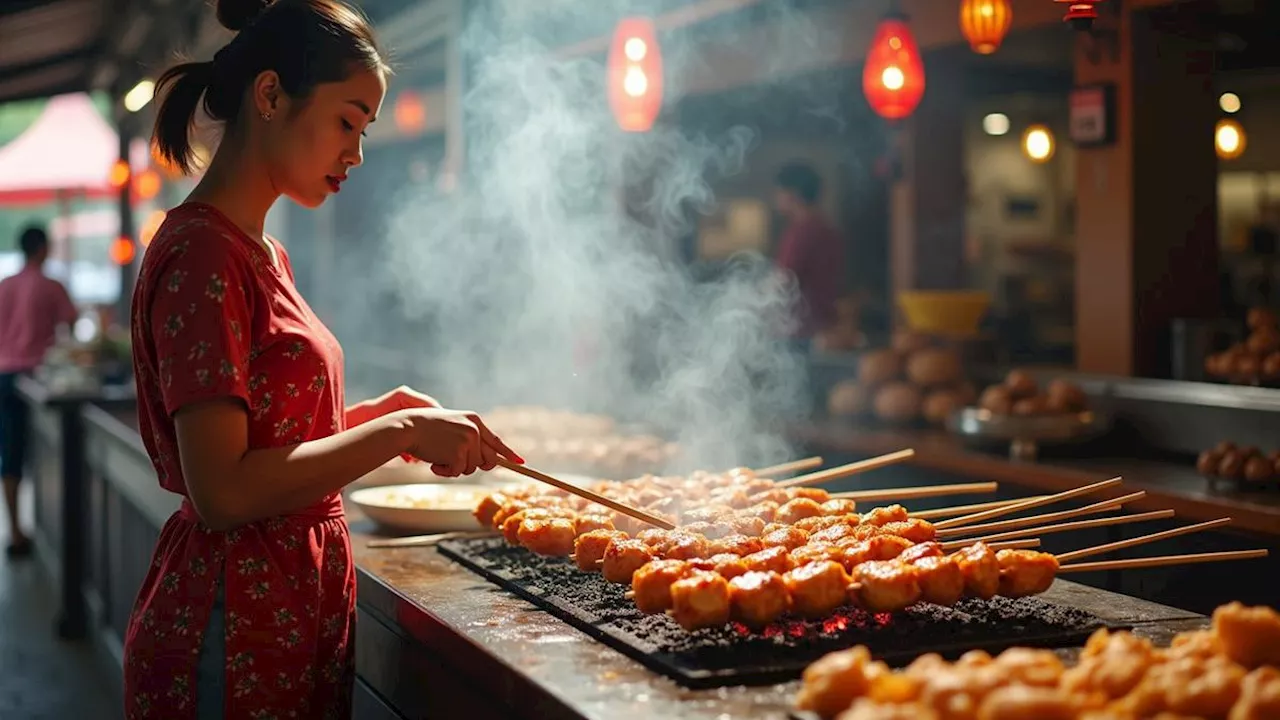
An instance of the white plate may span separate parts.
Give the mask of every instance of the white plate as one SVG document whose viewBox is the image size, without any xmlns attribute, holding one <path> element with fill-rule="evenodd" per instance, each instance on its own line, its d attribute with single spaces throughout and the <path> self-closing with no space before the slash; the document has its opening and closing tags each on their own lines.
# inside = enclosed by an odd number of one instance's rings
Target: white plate
<svg viewBox="0 0 1280 720">
<path fill-rule="evenodd" d="M 353 488 L 364 488 L 397 485 L 429 484 L 450 485 L 483 485 L 494 489 L 506 485 L 520 485 L 538 482 L 504 468 L 496 468 L 491 471 L 479 471 L 469 476 L 457 478 L 443 478 L 434 474 L 426 463 L 408 463 L 398 458 L 378 468 L 352 483 Z M 594 478 L 573 474 L 561 474 L 552 469 L 545 469 L 545 471 L 560 479 L 577 486 L 586 486 L 594 482 Z"/>
<path fill-rule="evenodd" d="M 470 484 L 457 484 L 421 483 L 417 484 L 371 487 L 356 490 L 350 494 L 350 500 L 359 507 L 364 514 L 375 522 L 388 528 L 426 533 L 477 530 L 483 529 L 471 513 L 483 497 L 493 491 L 492 487 Z"/>
</svg>

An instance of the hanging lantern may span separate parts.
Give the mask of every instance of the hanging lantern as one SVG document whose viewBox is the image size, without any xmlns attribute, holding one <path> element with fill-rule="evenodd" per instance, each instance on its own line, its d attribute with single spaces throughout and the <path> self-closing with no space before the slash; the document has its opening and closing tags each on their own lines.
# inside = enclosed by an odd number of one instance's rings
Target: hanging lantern
<svg viewBox="0 0 1280 720">
<path fill-rule="evenodd" d="M 976 53 L 986 55 L 994 53 L 1000 46 L 1012 23 L 1012 11 L 1010 0 L 962 0 L 960 8 L 960 26 L 971 47 Z"/>
<path fill-rule="evenodd" d="M 1038 124 L 1034 124 L 1027 127 L 1023 134 L 1022 142 L 1024 154 L 1032 161 L 1038 163 L 1048 162 L 1054 156 L 1056 144 L 1052 131 L 1046 126 Z"/>
<path fill-rule="evenodd" d="M 134 189 L 138 199 L 146 201 L 155 198 L 160 192 L 162 185 L 162 179 L 159 173 L 155 169 L 148 168 L 137 175 L 134 185 Z"/>
<path fill-rule="evenodd" d="M 116 160 L 112 164 L 108 174 L 108 183 L 111 188 L 116 189 L 122 189 L 129 182 L 131 173 L 129 164 L 124 160 Z"/>
<path fill-rule="evenodd" d="M 1215 130 L 1215 152 L 1220 159 L 1227 160 L 1233 160 L 1241 156 L 1245 150 L 1246 144 L 1246 136 L 1242 125 L 1236 120 L 1229 118 L 1222 118 L 1217 124 Z"/>
<path fill-rule="evenodd" d="M 918 47 L 904 16 L 891 13 L 882 20 L 872 41 L 863 72 L 863 85 L 864 93 L 872 109 L 883 118 L 893 121 L 909 117 L 920 102 L 925 89 L 925 71 Z"/>
<path fill-rule="evenodd" d="M 424 132 L 427 126 L 427 111 L 425 102 L 419 93 L 410 90 L 405 90 L 398 95 L 394 103 L 393 115 L 397 128 L 405 135 L 415 136 Z"/>
<path fill-rule="evenodd" d="M 136 254 L 136 250 L 132 239 L 126 236 L 121 236 L 112 241 L 109 247 L 108 252 L 110 258 L 113 263 L 119 266 L 127 266 L 132 262 Z"/>
<path fill-rule="evenodd" d="M 1093 21 L 1099 17 L 1095 5 L 1102 0 L 1054 0 L 1054 2 L 1068 5 L 1067 10 L 1063 20 L 1070 23 L 1075 29 L 1084 31 L 1091 30 Z"/>
<path fill-rule="evenodd" d="M 622 130 L 629 132 L 645 132 L 651 129 L 662 107 L 663 73 L 661 55 L 652 22 L 645 18 L 625 18 L 617 25 L 608 58 L 608 98 L 617 123 Z"/>
</svg>

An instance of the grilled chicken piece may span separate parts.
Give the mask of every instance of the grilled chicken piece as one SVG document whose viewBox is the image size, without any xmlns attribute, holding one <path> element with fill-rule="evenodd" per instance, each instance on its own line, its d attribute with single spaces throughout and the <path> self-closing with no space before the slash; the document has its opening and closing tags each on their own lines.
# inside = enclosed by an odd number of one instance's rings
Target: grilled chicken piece
<svg viewBox="0 0 1280 720">
<path fill-rule="evenodd" d="M 1000 564 L 994 551 L 983 542 L 977 542 L 958 551 L 952 555 L 959 564 L 965 579 L 965 587 L 967 595 L 978 598 L 989 599 L 995 596 L 999 589 L 1000 581 Z"/>
<path fill-rule="evenodd" d="M 689 575 L 692 570 L 688 563 L 678 560 L 657 560 L 641 567 L 633 575 L 631 585 L 636 606 L 642 612 L 650 614 L 664 612 L 672 607 L 671 584 Z"/>
<path fill-rule="evenodd" d="M 601 568 L 604 578 L 610 582 L 624 584 L 629 584 L 636 570 L 654 560 L 655 556 L 650 547 L 641 541 L 634 539 L 627 539 L 613 541 L 608 547 L 603 558 Z"/>
<path fill-rule="evenodd" d="M 610 516 L 606 514 L 583 514 L 577 516 L 575 523 L 575 531 L 578 535 L 597 530 L 615 530 L 614 525 Z"/>
<path fill-rule="evenodd" d="M 732 618 L 752 629 L 758 630 L 775 621 L 790 609 L 792 596 L 782 575 L 775 572 L 747 572 L 731 579 L 729 585 Z"/>
<path fill-rule="evenodd" d="M 919 581 L 920 571 L 914 566 L 894 560 L 865 562 L 855 567 L 852 574 L 853 582 L 850 586 L 850 594 L 857 604 L 870 612 L 891 612 L 905 609 L 919 600 L 922 592 Z"/>
<path fill-rule="evenodd" d="M 690 631 L 706 627 L 715 627 L 725 625 L 730 618 L 729 582 L 719 575 L 712 573 L 695 572 L 695 573 L 672 584 L 670 589 L 672 601 L 672 616 L 680 626 Z"/>
<path fill-rule="evenodd" d="M 658 552 L 663 558 L 670 559 L 686 560 L 708 556 L 708 543 L 706 538 L 695 534 L 676 531 L 670 537 L 670 541 Z"/>
<path fill-rule="evenodd" d="M 856 514 L 857 503 L 854 500 L 841 498 L 833 498 L 822 503 L 821 507 L 825 515 L 845 517 Z"/>
<path fill-rule="evenodd" d="M 835 542 L 847 537 L 853 537 L 856 533 L 856 528 L 844 522 L 842 517 L 826 516 L 838 521 L 836 524 L 823 528 L 812 533 L 810 537 L 811 541 Z"/>
<path fill-rule="evenodd" d="M 757 501 L 757 503 L 738 512 L 739 516 L 753 517 L 758 518 L 766 523 L 773 521 L 780 506 L 779 503 L 772 501 Z"/>
<path fill-rule="evenodd" d="M 743 512 L 727 518 L 725 520 L 729 525 L 733 527 L 735 533 L 755 538 L 761 535 L 766 524 L 765 520 L 759 517 L 747 514 Z"/>
<path fill-rule="evenodd" d="M 473 511 L 473 515 L 482 527 L 489 527 L 493 526 L 494 517 L 501 509 L 506 504 L 512 500 L 502 493 L 496 492 L 485 496 Z"/>
<path fill-rule="evenodd" d="M 778 546 L 783 547 L 788 551 L 807 544 L 809 537 L 808 533 L 801 529 L 790 526 L 781 526 L 771 531 L 766 527 L 766 532 L 761 538 L 765 548 Z"/>
<path fill-rule="evenodd" d="M 741 556 L 749 555 L 765 548 L 760 538 L 741 535 L 730 535 L 719 539 L 710 541 L 707 545 L 707 552 L 711 555 L 730 553 Z"/>
<path fill-rule="evenodd" d="M 527 518 L 520 523 L 518 537 L 520 545 L 539 555 L 566 557 L 574 552 L 576 534 L 573 520 L 556 516 L 555 518 Z"/>
<path fill-rule="evenodd" d="M 823 511 L 819 502 L 805 497 L 798 497 L 788 501 L 779 508 L 775 517 L 775 522 L 791 524 L 806 518 L 823 516 Z"/>
<path fill-rule="evenodd" d="M 879 526 L 885 534 L 894 535 L 905 538 L 915 543 L 924 543 L 934 541 L 936 537 L 936 530 L 932 523 L 918 518 L 909 518 L 905 520 L 889 522 Z"/>
<path fill-rule="evenodd" d="M 791 525 L 812 534 L 824 529 L 834 526 L 847 525 L 844 518 L 840 516 L 826 515 L 817 515 L 800 519 Z"/>
<path fill-rule="evenodd" d="M 921 558 L 910 564 L 920 570 L 919 579 L 922 600 L 950 608 L 964 596 L 965 580 L 959 565 L 953 558 L 944 556 L 929 556 Z"/>
<path fill-rule="evenodd" d="M 791 595 L 792 609 L 805 618 L 821 618 L 848 602 L 848 589 L 850 578 L 841 565 L 833 561 L 826 560 L 811 562 L 789 571 L 782 577 Z"/>
<path fill-rule="evenodd" d="M 626 533 L 614 530 L 594 530 L 580 535 L 575 539 L 574 548 L 574 559 L 577 566 L 584 571 L 600 571 L 603 559 L 610 544 L 616 540 L 625 540 L 629 538 Z"/>
<path fill-rule="evenodd" d="M 748 571 L 770 571 L 780 573 L 784 573 L 793 567 L 793 563 L 785 546 L 774 546 L 742 558 L 742 562 Z"/>
<path fill-rule="evenodd" d="M 906 522 L 909 518 L 908 511 L 901 505 L 894 504 L 882 507 L 878 507 L 861 516 L 861 524 L 880 526 L 892 522 Z"/>
<path fill-rule="evenodd" d="M 906 549 L 896 558 L 911 564 L 915 564 L 917 560 L 927 557 L 940 557 L 946 555 L 938 542 L 923 542 Z"/>
<path fill-rule="evenodd" d="M 792 493 L 792 499 L 808 499 L 820 504 L 827 502 L 831 499 L 829 492 L 822 488 L 810 487 L 796 487 L 790 489 Z"/>
<path fill-rule="evenodd" d="M 871 687 L 876 676 L 887 673 L 888 669 L 881 663 L 872 659 L 866 646 L 857 646 L 850 649 L 830 653 L 810 665 L 804 670 L 802 684 L 796 698 L 797 709 L 814 713 L 825 720 L 830 720 L 849 708 L 856 700 L 865 696 Z"/>
<path fill-rule="evenodd" d="M 507 542 L 513 545 L 521 544 L 519 538 L 519 530 L 524 520 L 533 519 L 567 518 L 571 517 L 571 513 L 558 509 L 536 508 L 528 508 L 509 515 L 502 523 L 501 530 Z"/>
<path fill-rule="evenodd" d="M 1068 694 L 1055 688 L 1025 686 L 1016 684 L 997 688 L 984 698 L 978 710 L 977 716 L 978 720 L 1025 720 L 1032 718 L 1039 720 L 1076 720 L 1078 715 L 1076 704 Z"/>
<path fill-rule="evenodd" d="M 838 562 L 843 553 L 843 549 L 833 543 L 827 542 L 811 542 L 801 547 L 797 548 L 789 553 L 793 563 L 797 568 L 810 562 L 833 560 Z"/>
<path fill-rule="evenodd" d="M 865 540 L 846 543 L 839 560 L 850 574 L 862 563 L 874 561 L 883 561 L 895 559 L 911 546 L 911 542 L 901 537 L 890 535 L 875 535 Z"/>
<path fill-rule="evenodd" d="M 999 594 L 1006 597 L 1014 598 L 1034 595 L 1046 592 L 1052 584 L 1059 567 L 1057 560 L 1052 554 L 1024 549 L 1004 549 L 995 554 L 1000 567 L 999 584 Z"/>
</svg>

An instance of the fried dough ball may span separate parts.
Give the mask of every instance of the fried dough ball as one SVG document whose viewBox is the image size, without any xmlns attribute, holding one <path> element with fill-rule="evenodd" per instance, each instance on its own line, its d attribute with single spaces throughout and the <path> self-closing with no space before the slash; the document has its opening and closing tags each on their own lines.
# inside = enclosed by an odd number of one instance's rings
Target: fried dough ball
<svg viewBox="0 0 1280 720">
<path fill-rule="evenodd" d="M 1015 684 L 995 689 L 983 699 L 977 713 L 977 720 L 1076 720 L 1077 712 L 1075 704 L 1068 695 L 1054 688 L 1042 687 L 1033 687 Z"/>
<path fill-rule="evenodd" d="M 603 559 L 610 544 L 616 540 L 625 540 L 629 537 L 624 532 L 607 530 L 594 530 L 580 535 L 575 539 L 574 548 L 574 559 L 577 566 L 584 571 L 595 571 L 600 569 Z"/>
<path fill-rule="evenodd" d="M 691 631 L 700 628 L 722 626 L 730 620 L 730 602 L 728 581 L 718 574 L 701 572 L 695 573 L 673 583 L 670 588 L 672 603 L 672 616 L 681 627 Z"/>
<path fill-rule="evenodd" d="M 634 601 L 639 611 L 650 614 L 664 612 L 672 607 L 671 584 L 689 575 L 691 571 L 689 564 L 679 560 L 657 560 L 637 569 L 633 575 L 631 584 Z"/>
<path fill-rule="evenodd" d="M 729 580 L 731 616 L 753 630 L 759 630 L 790 610 L 792 596 L 782 575 L 775 572 L 746 572 Z"/>
<path fill-rule="evenodd" d="M 821 618 L 848 602 L 848 588 L 850 579 L 841 564 L 831 561 L 815 561 L 795 568 L 784 574 L 783 579 L 791 595 L 792 609 L 804 618 Z"/>
<path fill-rule="evenodd" d="M 1280 614 L 1268 607 L 1247 607 L 1238 602 L 1233 602 L 1216 609 L 1213 614 L 1213 627 L 1227 656 L 1249 669 L 1264 665 L 1280 666 Z"/>
<path fill-rule="evenodd" d="M 855 700 L 866 695 L 874 677 L 889 672 L 883 663 L 873 661 L 867 648 L 858 646 L 853 648 L 828 654 L 807 667 L 802 675 L 802 685 L 796 698 L 796 707 L 801 710 L 812 712 L 825 719 L 834 718 L 852 705 Z"/>
<path fill-rule="evenodd" d="M 574 552 L 576 535 L 573 520 L 565 518 L 528 518 L 519 524 L 518 537 L 520 545 L 539 555 L 566 557 Z"/>
<path fill-rule="evenodd" d="M 742 558 L 742 562 L 748 571 L 752 571 L 785 573 L 793 567 L 793 562 L 790 557 L 788 548 L 784 546 L 775 546 L 746 556 Z"/>
<path fill-rule="evenodd" d="M 637 539 L 623 539 L 612 542 L 608 547 L 602 560 L 602 574 L 607 581 L 622 584 L 630 584 L 633 575 L 637 570 L 655 559 L 655 555 L 649 546 Z"/>
</svg>

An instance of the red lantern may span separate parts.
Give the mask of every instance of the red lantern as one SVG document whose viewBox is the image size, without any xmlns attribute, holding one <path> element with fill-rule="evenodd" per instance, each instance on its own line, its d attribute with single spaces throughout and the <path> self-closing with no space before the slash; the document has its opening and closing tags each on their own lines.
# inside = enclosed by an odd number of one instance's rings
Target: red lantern
<svg viewBox="0 0 1280 720">
<path fill-rule="evenodd" d="M 960 25 L 963 33 L 975 52 L 985 55 L 994 53 L 1000 46 L 1012 23 L 1012 10 L 1009 0 L 962 0 L 960 11 Z"/>
<path fill-rule="evenodd" d="M 925 90 L 925 73 L 918 46 L 903 15 L 888 15 L 882 20 L 873 39 L 864 67 L 863 78 L 864 93 L 872 109 L 883 118 L 893 121 L 909 117 L 919 103 Z"/>
<path fill-rule="evenodd" d="M 628 132 L 645 132 L 652 128 L 662 106 L 663 73 L 661 55 L 652 22 L 645 18 L 625 18 L 617 24 L 608 59 L 608 98 L 616 120 L 621 129 Z"/>
<path fill-rule="evenodd" d="M 1067 4 L 1067 10 L 1063 21 L 1071 23 L 1073 27 L 1079 30 L 1089 30 L 1092 26 L 1093 21 L 1099 16 L 1095 5 L 1101 0 L 1054 0 L 1054 2 Z"/>
</svg>

